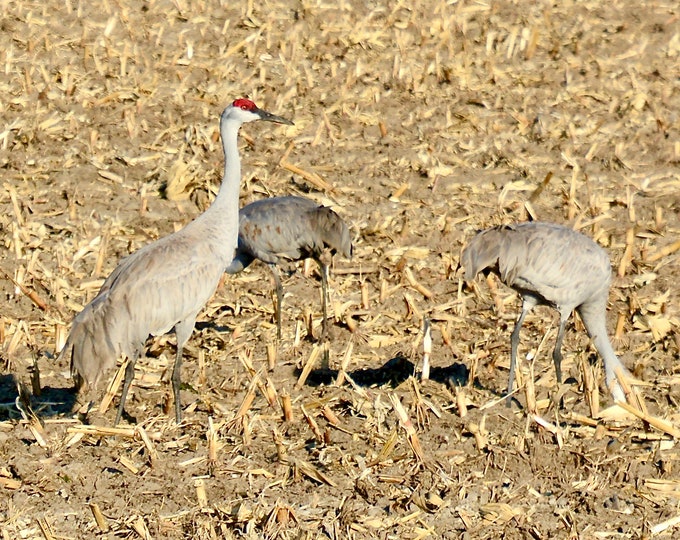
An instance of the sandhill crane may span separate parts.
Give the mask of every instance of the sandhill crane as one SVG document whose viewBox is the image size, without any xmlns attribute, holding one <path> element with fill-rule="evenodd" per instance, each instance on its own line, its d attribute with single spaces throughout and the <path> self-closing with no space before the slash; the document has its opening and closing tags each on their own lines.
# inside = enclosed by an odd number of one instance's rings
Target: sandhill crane
<svg viewBox="0 0 680 540">
<path fill-rule="evenodd" d="M 107 370 L 115 366 L 118 357 L 125 356 L 129 359 L 115 423 L 120 421 L 128 391 L 134 375 L 135 364 L 149 335 L 163 335 L 173 329 L 177 340 L 177 349 L 172 376 L 176 422 L 181 422 L 180 392 L 182 351 L 192 332 L 197 315 L 214 293 L 225 267 L 231 263 L 237 246 L 238 230 L 238 206 L 241 172 L 237 141 L 239 127 L 246 122 L 262 120 L 283 124 L 293 124 L 288 120 L 259 109 L 251 100 L 237 99 L 222 112 L 220 119 L 220 132 L 225 159 L 223 180 L 213 204 L 201 215 L 178 231 L 147 245 L 123 259 L 105 281 L 97 295 L 74 319 L 69 336 L 60 356 L 71 353 L 71 373 L 78 389 L 84 384 L 93 389 Z"/>
<path fill-rule="evenodd" d="M 529 222 L 493 227 L 477 234 L 462 252 L 461 263 L 465 270 L 465 279 L 470 281 L 481 271 L 492 271 L 498 275 L 502 282 L 516 290 L 522 296 L 522 309 L 511 336 L 511 360 L 508 393 L 512 393 L 520 331 L 526 314 L 536 305 L 548 305 L 559 310 L 560 320 L 553 356 L 557 380 L 561 382 L 561 349 L 566 322 L 574 309 L 578 312 L 604 363 L 606 385 L 615 400 L 625 401 L 625 395 L 618 377 L 630 375 L 614 352 L 606 331 L 606 310 L 611 274 L 610 260 L 605 251 L 591 239 L 569 228 L 557 224 L 540 222 Z"/>
<path fill-rule="evenodd" d="M 327 275 L 332 255 L 337 252 L 350 259 L 352 254 L 352 246 L 348 228 L 340 216 L 331 209 L 309 199 L 297 196 L 286 196 L 259 200 L 244 207 L 240 210 L 239 236 L 237 253 L 226 272 L 232 274 L 240 272 L 258 258 L 270 266 L 275 279 L 277 299 L 276 313 L 277 339 L 281 338 L 281 321 L 282 287 L 278 266 L 284 259 L 295 261 L 312 257 L 319 265 L 321 270 L 323 302 L 322 307 L 324 336 L 327 332 Z"/>
</svg>

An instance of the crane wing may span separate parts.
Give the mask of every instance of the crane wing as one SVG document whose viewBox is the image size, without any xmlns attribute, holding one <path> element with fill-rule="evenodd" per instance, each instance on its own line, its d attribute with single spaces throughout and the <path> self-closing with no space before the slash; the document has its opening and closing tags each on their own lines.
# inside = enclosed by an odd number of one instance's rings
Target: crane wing
<svg viewBox="0 0 680 540">
<path fill-rule="evenodd" d="M 270 264 L 277 264 L 280 258 L 298 260 L 311 254 L 314 244 L 313 230 L 310 226 L 310 212 L 321 206 L 314 201 L 301 197 L 290 196 L 270 198 L 254 202 L 241 209 L 240 214 L 239 239 L 239 249 L 248 252 L 258 259 Z"/>
<path fill-rule="evenodd" d="M 149 334 L 158 335 L 170 331 L 177 322 L 195 316 L 214 293 L 223 269 L 211 246 L 203 242 L 195 242 L 185 235 L 170 235 L 140 249 L 122 260 L 103 285 L 97 296 L 88 307 L 93 314 L 103 310 L 108 312 L 107 319 L 114 321 L 124 318 L 128 321 L 124 326 L 134 333 L 136 328 L 147 329 L 146 335 L 140 336 L 127 335 L 126 338 L 134 342 L 146 339 Z M 118 311 L 113 315 L 112 310 Z"/>
<path fill-rule="evenodd" d="M 538 295 L 549 304 L 575 307 L 582 303 L 609 283 L 610 267 L 609 260 L 604 250 L 589 238 L 568 228 L 547 223 L 527 223 L 510 228 L 502 243 L 499 259 L 499 271 L 501 279 L 508 285 Z"/>
</svg>

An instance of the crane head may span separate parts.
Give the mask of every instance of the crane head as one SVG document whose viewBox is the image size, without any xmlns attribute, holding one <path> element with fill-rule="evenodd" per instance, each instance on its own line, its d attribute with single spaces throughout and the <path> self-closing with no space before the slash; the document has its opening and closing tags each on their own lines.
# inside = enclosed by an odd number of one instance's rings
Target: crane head
<svg viewBox="0 0 680 540">
<path fill-rule="evenodd" d="M 350 232 L 346 224 L 338 214 L 328 207 L 322 206 L 317 208 L 314 216 L 316 219 L 315 225 L 321 235 L 324 244 L 330 248 L 332 253 L 338 253 L 347 259 L 351 259 L 353 254 L 353 246 L 351 240 Z"/>
<path fill-rule="evenodd" d="M 497 266 L 500 252 L 502 239 L 498 228 L 492 228 L 477 233 L 470 241 L 463 250 L 460 257 L 459 265 L 464 268 L 464 277 L 466 281 L 472 281 L 479 272 L 484 272 L 492 269 Z"/>
<path fill-rule="evenodd" d="M 235 120 L 241 123 L 249 122 L 259 120 L 263 120 L 281 124 L 294 125 L 292 121 L 260 109 L 253 101 L 243 98 L 239 98 L 232 102 L 232 104 L 226 107 L 222 113 L 221 118 L 222 121 L 231 120 Z"/>
</svg>

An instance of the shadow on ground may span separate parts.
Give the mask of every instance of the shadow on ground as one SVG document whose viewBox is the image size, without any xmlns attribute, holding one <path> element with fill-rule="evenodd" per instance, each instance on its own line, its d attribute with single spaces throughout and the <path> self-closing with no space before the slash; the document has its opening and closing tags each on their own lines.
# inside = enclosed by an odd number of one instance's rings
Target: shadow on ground
<svg viewBox="0 0 680 540">
<path fill-rule="evenodd" d="M 64 415 L 72 412 L 77 402 L 77 394 L 71 387 L 56 387 L 46 386 L 42 387 L 39 395 L 33 395 L 28 386 L 21 384 L 22 396 L 20 400 L 24 407 L 28 406 L 37 416 L 43 418 Z M 22 419 L 22 414 L 17 405 L 20 384 L 12 373 L 0 375 L 0 421 Z"/>
<path fill-rule="evenodd" d="M 346 373 L 353 382 L 362 387 L 376 387 L 389 386 L 393 388 L 397 387 L 411 376 L 416 374 L 415 364 L 408 359 L 400 355 L 389 360 L 377 368 L 362 368 Z M 451 386 L 462 386 L 468 383 L 469 371 L 466 365 L 455 362 L 448 367 L 433 367 L 430 372 L 430 379 L 439 383 Z M 334 383 L 338 374 L 338 370 L 323 368 L 312 371 L 307 379 L 307 385 L 312 386 L 328 385 Z"/>
</svg>

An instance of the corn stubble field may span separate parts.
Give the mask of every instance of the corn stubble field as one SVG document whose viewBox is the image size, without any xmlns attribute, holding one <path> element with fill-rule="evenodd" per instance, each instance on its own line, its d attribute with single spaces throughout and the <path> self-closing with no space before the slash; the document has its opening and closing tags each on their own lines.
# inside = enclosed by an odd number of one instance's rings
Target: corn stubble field
<svg viewBox="0 0 680 540">
<path fill-rule="evenodd" d="M 673 538 L 680 531 L 679 387 L 678 241 L 680 202 L 680 14 L 676 2 L 443 2 L 276 2 L 232 4 L 204 1 L 3 2 L 0 39 L 1 288 L 3 301 L 0 323 L 0 537 L 13 538 Z M 209 205 L 223 174 L 217 117 L 225 105 L 243 95 L 296 125 L 248 124 L 241 129 L 242 204 L 270 195 L 301 194 L 333 207 L 351 226 L 355 249 L 352 261 L 336 257 L 331 276 L 332 334 L 325 366 L 320 336 L 319 276 L 314 264 L 286 275 L 282 341 L 274 370 L 267 369 L 275 347 L 271 274 L 262 263 L 225 280 L 201 316 L 185 352 L 182 426 L 173 421 L 168 369 L 174 356 L 174 335 L 154 338 L 138 364 L 124 423 L 111 430 L 118 400 L 102 413 L 98 403 L 83 424 L 65 362 L 55 362 L 73 317 L 93 296 L 121 257 L 187 223 Z M 639 380 L 647 411 L 636 416 L 613 404 L 604 387 L 601 363 L 577 318 L 568 324 L 564 347 L 566 383 L 557 391 L 551 353 L 558 315 L 542 307 L 528 317 L 521 336 L 522 386 L 511 409 L 501 400 L 508 378 L 510 334 L 520 306 L 517 295 L 493 277 L 466 286 L 457 267 L 461 248 L 477 229 L 529 218 L 566 223 L 592 237 L 610 253 L 614 275 L 607 320 L 616 351 Z M 432 322 L 431 379 L 420 380 L 425 320 Z M 16 406 L 17 382 L 25 394 Z"/>
</svg>

